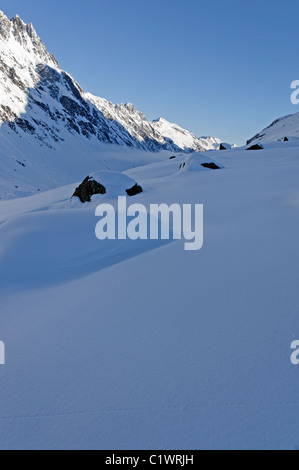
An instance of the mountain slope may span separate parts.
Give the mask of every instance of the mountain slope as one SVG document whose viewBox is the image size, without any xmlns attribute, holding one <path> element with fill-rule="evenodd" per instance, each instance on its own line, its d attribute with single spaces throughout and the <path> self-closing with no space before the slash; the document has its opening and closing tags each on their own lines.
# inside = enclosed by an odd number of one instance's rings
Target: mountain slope
<svg viewBox="0 0 299 470">
<path fill-rule="evenodd" d="M 278 119 L 274 121 L 271 125 L 266 128 L 249 140 L 248 139 L 247 144 L 261 142 L 271 142 L 291 137 L 295 137 L 299 138 L 299 113 L 288 115 Z"/>
<path fill-rule="evenodd" d="M 177 125 L 169 122 L 163 118 L 159 118 L 158 120 L 152 122 L 154 129 L 166 138 L 170 139 L 174 144 L 183 149 L 190 149 L 195 151 L 218 150 L 221 142 L 221 140 L 213 137 L 204 137 L 198 138 L 193 134 Z"/>
<path fill-rule="evenodd" d="M 162 121 L 151 122 L 130 103 L 117 105 L 84 91 L 70 75 L 61 69 L 55 57 L 49 53 L 31 24 L 25 24 L 18 15 L 10 20 L 0 11 L 0 199 L 32 194 L 38 190 L 44 190 L 82 179 L 86 172 L 101 169 L 123 170 L 147 162 L 153 155 L 141 156 L 140 151 L 157 153 L 162 151 L 177 152 L 205 151 L 219 146 L 220 140 L 212 138 L 200 139 L 178 126 Z M 109 146 L 103 147 L 103 144 L 115 144 L 119 149 Z M 131 148 L 130 157 L 124 147 Z"/>
<path fill-rule="evenodd" d="M 60 68 L 57 61 L 47 50 L 31 24 L 26 25 L 17 15 L 11 21 L 0 11 L 0 93 L 1 101 L 0 124 L 8 123 L 11 129 L 17 133 L 25 132 L 32 135 L 44 144 L 55 147 L 55 142 L 62 140 L 61 131 L 63 129 L 74 135 L 78 135 L 88 139 L 96 139 L 102 142 L 126 145 L 149 151 L 159 151 L 163 149 L 171 151 L 203 151 L 213 147 L 208 140 L 198 138 L 178 127 L 174 128 L 171 136 L 160 129 L 156 122 L 152 123 L 148 121 L 144 115 L 136 110 L 132 104 L 115 105 L 106 100 L 84 92 L 75 80 Z M 182 132 L 189 137 L 184 142 L 177 138 Z"/>
<path fill-rule="evenodd" d="M 0 65 L 1 69 L 0 82 L 1 111 L 0 118 L 2 124 L 7 123 L 11 130 L 20 135 L 24 133 L 31 135 L 45 145 L 49 147 L 55 147 L 55 142 L 64 141 L 63 131 L 75 136 L 79 136 L 89 139 L 94 138 L 105 143 L 124 144 L 130 146 L 154 151 L 161 150 L 166 143 L 161 136 L 147 135 L 149 142 L 144 138 L 131 135 L 120 123 L 112 118 L 107 119 L 95 105 L 89 102 L 84 92 L 71 76 L 61 70 L 55 58 L 49 54 L 34 30 L 32 25 L 27 25 L 17 16 L 10 21 L 2 14 L 0 25 Z"/>
</svg>

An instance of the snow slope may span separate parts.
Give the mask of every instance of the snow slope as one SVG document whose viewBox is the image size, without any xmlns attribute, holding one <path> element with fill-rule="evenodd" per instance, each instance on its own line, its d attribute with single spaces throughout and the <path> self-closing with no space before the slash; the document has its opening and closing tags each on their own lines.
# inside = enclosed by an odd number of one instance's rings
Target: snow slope
<svg viewBox="0 0 299 470">
<path fill-rule="evenodd" d="M 263 142 L 271 142 L 283 139 L 286 137 L 290 139 L 291 138 L 295 138 L 299 139 L 299 113 L 294 114 L 283 117 L 276 120 L 269 126 L 249 140 L 247 143 L 252 143 Z"/>
<path fill-rule="evenodd" d="M 127 241 L 101 242 L 94 236 L 96 200 L 83 206 L 69 199 L 77 183 L 23 199 L 0 202 L 0 339 L 5 342 L 7 364 L 0 367 L 0 449 L 47 449 L 295 449 L 299 446 L 298 423 L 298 370 L 290 362 L 290 343 L 298 338 L 299 274 L 298 227 L 299 192 L 298 185 L 298 145 L 282 142 L 264 146 L 265 150 L 257 152 L 238 150 L 209 153 L 209 158 L 224 166 L 222 170 L 177 171 L 187 156 L 152 163 L 124 172 L 144 187 L 144 192 L 131 200 L 147 205 L 157 202 L 203 203 L 205 215 L 205 244 L 199 252 L 184 252 L 182 240 L 163 244 L 158 241 L 131 242 Z M 116 195 L 104 195 L 102 200 L 116 205 Z"/>
<path fill-rule="evenodd" d="M 109 145 L 93 141 L 87 144 L 78 137 L 70 138 L 65 134 L 65 142 L 58 143 L 55 150 L 39 145 L 37 141 L 32 141 L 29 136 L 20 136 L 18 142 L 10 135 L 5 136 L 0 130 L 0 199 L 4 200 L 28 196 L 77 181 L 82 181 L 91 171 L 104 170 L 110 170 L 123 171 L 133 167 L 167 159 L 172 153 L 165 151 L 157 153 L 146 152 L 138 149 L 116 145 Z"/>
</svg>

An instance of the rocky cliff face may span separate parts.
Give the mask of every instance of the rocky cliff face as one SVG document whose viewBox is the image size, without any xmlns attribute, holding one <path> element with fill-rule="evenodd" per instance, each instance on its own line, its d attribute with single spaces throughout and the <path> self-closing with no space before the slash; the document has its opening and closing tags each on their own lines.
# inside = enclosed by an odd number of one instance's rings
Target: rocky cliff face
<svg viewBox="0 0 299 470">
<path fill-rule="evenodd" d="M 177 151 L 203 151 L 219 146 L 220 140 L 199 139 L 190 133 L 164 120 L 162 126 L 158 122 L 151 122 L 131 104 L 114 105 L 106 100 L 84 92 L 77 82 L 67 73 L 61 69 L 55 57 L 49 53 L 31 24 L 25 24 L 18 15 L 10 20 L 0 11 L 0 126 L 22 137 L 25 133 L 47 148 L 55 148 L 58 142 L 63 142 L 67 136 L 106 143 L 124 145 L 154 152 L 162 150 Z"/>
</svg>

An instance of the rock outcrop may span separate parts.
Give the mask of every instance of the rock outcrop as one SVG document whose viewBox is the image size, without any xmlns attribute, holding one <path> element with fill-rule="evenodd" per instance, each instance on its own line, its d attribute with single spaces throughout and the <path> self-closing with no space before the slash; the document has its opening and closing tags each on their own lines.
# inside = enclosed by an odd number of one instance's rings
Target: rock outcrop
<svg viewBox="0 0 299 470">
<path fill-rule="evenodd" d="M 106 188 L 101 184 L 94 180 L 92 177 L 88 176 L 84 180 L 76 189 L 72 197 L 78 197 L 82 203 L 91 202 L 92 195 L 93 196 L 99 194 L 104 195 L 102 194 L 106 194 Z"/>
<path fill-rule="evenodd" d="M 262 150 L 265 148 L 260 144 L 255 144 L 251 146 L 246 149 L 246 150 L 253 151 L 258 150 Z"/>
</svg>

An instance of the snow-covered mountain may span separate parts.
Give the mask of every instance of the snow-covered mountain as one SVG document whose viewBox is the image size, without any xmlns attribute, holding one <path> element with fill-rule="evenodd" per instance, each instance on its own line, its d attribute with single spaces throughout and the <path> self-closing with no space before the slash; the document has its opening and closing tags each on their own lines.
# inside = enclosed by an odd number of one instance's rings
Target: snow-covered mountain
<svg viewBox="0 0 299 470">
<path fill-rule="evenodd" d="M 177 151 L 204 151 L 215 147 L 220 141 L 216 139 L 199 139 L 187 131 L 163 120 L 162 126 L 157 122 L 151 122 L 130 103 L 118 105 L 84 92 L 77 82 L 67 73 L 62 70 L 57 61 L 47 50 L 31 24 L 25 24 L 18 15 L 10 20 L 0 11 L 0 124 L 4 125 L 6 132 L 11 131 L 21 136 L 27 134 L 38 140 L 44 146 L 55 148 L 56 144 L 65 140 L 65 134 L 90 140 L 96 140 L 101 142 L 125 145 L 153 152 L 162 150 Z"/>
<path fill-rule="evenodd" d="M 283 117 L 276 120 L 269 126 L 254 136 L 254 137 L 247 141 L 247 144 L 261 142 L 271 142 L 284 139 L 285 138 L 299 138 L 299 113 L 294 114 Z"/>
<path fill-rule="evenodd" d="M 84 91 L 68 73 L 61 69 L 55 57 L 47 51 L 46 47 L 31 24 L 25 24 L 19 16 L 9 19 L 0 11 L 0 199 L 24 196 L 80 180 L 90 171 L 108 169 L 122 171 L 134 166 L 155 161 L 155 154 L 161 160 L 162 151 L 168 152 L 163 158 L 169 158 L 169 152 L 202 152 L 219 147 L 221 140 L 212 138 L 198 138 L 189 132 L 162 119 L 151 122 L 130 103 L 117 105 Z"/>
<path fill-rule="evenodd" d="M 174 143 L 178 147 L 182 149 L 190 149 L 194 151 L 218 150 L 220 145 L 222 142 L 220 139 L 212 137 L 204 137 L 198 138 L 193 134 L 177 125 L 178 124 L 171 123 L 161 117 L 151 123 L 155 130 L 160 134 Z"/>
</svg>

